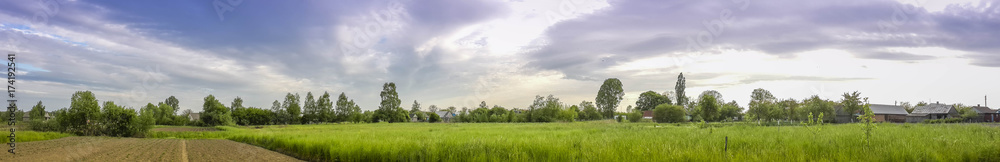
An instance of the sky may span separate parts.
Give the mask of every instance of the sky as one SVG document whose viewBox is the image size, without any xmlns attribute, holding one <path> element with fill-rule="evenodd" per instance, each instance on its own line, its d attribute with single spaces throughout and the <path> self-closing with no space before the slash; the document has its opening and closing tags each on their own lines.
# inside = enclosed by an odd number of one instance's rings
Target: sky
<svg viewBox="0 0 1000 162">
<path fill-rule="evenodd" d="M 548 1 L 500 0 L 421 0 L 267 1 L 243 0 L 111 1 L 66 0 L 0 0 L 0 49 L 16 55 L 17 75 L 15 87 L 19 104 L 28 105 L 41 101 L 49 111 L 68 107 L 71 95 L 77 91 L 92 91 L 99 101 L 111 101 L 136 108 L 175 95 L 180 101 L 180 108 L 201 111 L 204 97 L 211 94 L 227 105 L 239 95 L 247 106 L 266 108 L 289 93 L 322 95 L 325 91 L 334 96 L 344 93 L 364 110 L 374 110 L 379 106 L 382 84 L 394 81 L 405 109 L 415 100 L 425 107 L 476 107 L 481 101 L 510 108 L 528 108 L 535 96 L 553 95 L 568 105 L 594 100 L 604 79 L 620 78 L 625 94 L 618 110 L 634 104 L 641 92 L 673 93 L 678 74 L 686 76 L 686 96 L 695 97 L 707 90 L 718 90 L 725 99 L 746 106 L 754 89 L 763 88 L 779 98 L 803 99 L 815 95 L 837 102 L 845 92 L 857 91 L 877 105 L 924 101 L 973 105 L 989 103 L 992 108 L 1000 107 L 1000 0 L 856 0 L 836 1 L 812 0 L 555 0 Z"/>
</svg>

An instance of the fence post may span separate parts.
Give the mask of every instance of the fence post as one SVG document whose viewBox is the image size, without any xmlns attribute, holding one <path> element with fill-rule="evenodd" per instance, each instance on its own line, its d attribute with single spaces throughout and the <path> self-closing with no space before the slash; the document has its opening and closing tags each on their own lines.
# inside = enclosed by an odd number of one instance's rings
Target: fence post
<svg viewBox="0 0 1000 162">
<path fill-rule="evenodd" d="M 728 136 L 725 136 L 725 139 L 724 152 L 727 152 L 728 150 Z"/>
</svg>

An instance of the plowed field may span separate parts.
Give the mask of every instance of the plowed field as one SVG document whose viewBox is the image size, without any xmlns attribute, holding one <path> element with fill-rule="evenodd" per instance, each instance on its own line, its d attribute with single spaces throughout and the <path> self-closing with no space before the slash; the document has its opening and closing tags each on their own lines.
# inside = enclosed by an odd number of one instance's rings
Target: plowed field
<svg viewBox="0 0 1000 162">
<path fill-rule="evenodd" d="M 0 155 L 0 161 L 44 161 L 48 162 L 55 161 L 300 161 L 295 158 L 254 146 L 227 140 L 197 140 L 163 139 L 118 138 L 100 137 L 67 137 L 58 139 L 42 141 L 17 143 L 17 154 L 4 153 L 4 155 Z"/>
</svg>

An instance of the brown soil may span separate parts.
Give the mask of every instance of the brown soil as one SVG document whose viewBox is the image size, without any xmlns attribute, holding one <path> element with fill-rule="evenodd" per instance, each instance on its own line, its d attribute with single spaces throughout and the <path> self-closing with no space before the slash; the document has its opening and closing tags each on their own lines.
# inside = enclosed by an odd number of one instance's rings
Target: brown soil
<svg viewBox="0 0 1000 162">
<path fill-rule="evenodd" d="M 208 127 L 170 127 L 166 128 L 155 128 L 150 130 L 154 131 L 173 132 L 181 132 L 200 131 L 219 131 L 219 129 Z"/>
<path fill-rule="evenodd" d="M 67 137 L 58 139 L 41 141 L 18 143 L 17 148 L 17 154 L 4 153 L 4 155 L 0 155 L 0 161 L 134 161 L 302 161 L 295 158 L 254 146 L 227 140 L 197 140 L 163 139 L 120 138 L 100 137 Z"/>
</svg>

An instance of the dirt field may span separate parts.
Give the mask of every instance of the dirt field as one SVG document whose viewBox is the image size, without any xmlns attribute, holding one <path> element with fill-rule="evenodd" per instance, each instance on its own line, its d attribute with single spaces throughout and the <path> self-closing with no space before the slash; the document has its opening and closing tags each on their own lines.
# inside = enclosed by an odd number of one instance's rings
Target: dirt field
<svg viewBox="0 0 1000 162">
<path fill-rule="evenodd" d="M 254 146 L 227 140 L 197 140 L 163 139 L 118 138 L 100 137 L 68 137 L 53 140 L 17 143 L 17 155 L 6 153 L 0 156 L 0 161 L 127 161 L 302 161 L 282 154 Z"/>
</svg>

